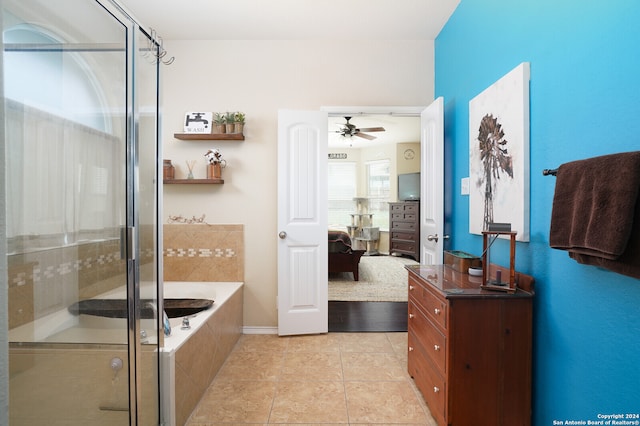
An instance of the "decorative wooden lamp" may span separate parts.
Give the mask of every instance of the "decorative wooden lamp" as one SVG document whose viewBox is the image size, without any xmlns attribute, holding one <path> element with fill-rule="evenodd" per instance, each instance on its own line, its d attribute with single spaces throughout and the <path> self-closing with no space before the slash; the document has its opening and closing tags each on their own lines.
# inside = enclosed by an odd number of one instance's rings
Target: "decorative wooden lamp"
<svg viewBox="0 0 640 426">
<path fill-rule="evenodd" d="M 510 224 L 507 231 L 504 226 L 491 226 L 494 225 L 504 225 L 502 224 L 489 224 L 489 230 L 482 231 L 483 239 L 483 255 L 482 253 L 483 276 L 481 288 L 489 290 L 494 290 L 512 293 L 516 292 L 515 273 L 515 239 L 517 232 L 510 230 Z M 509 277 L 502 277 L 502 270 L 496 268 L 495 273 L 492 275 L 492 266 L 490 253 L 492 243 L 501 235 L 510 235 L 510 250 Z"/>
</svg>

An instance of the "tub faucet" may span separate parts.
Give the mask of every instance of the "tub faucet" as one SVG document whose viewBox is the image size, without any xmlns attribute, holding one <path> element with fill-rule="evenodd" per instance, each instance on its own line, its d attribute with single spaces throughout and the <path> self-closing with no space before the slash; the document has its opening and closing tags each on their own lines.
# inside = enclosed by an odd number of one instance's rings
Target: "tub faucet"
<svg viewBox="0 0 640 426">
<path fill-rule="evenodd" d="M 163 329 L 165 336 L 170 336 L 171 332 L 171 327 L 168 316 L 164 310 L 163 311 Z M 147 302 L 146 306 L 150 307 L 153 311 L 156 317 L 158 317 L 158 310 L 156 305 L 152 302 Z"/>
<path fill-rule="evenodd" d="M 182 320 L 182 324 L 181 328 L 182 330 L 186 330 L 191 329 L 190 323 L 189 321 L 189 317 L 185 316 Z"/>
</svg>

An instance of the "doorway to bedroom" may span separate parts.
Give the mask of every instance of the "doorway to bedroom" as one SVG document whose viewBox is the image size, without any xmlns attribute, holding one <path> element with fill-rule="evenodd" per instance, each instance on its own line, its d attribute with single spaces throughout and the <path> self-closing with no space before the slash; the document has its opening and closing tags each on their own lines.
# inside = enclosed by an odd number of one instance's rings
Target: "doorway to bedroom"
<svg viewBox="0 0 640 426">
<path fill-rule="evenodd" d="M 420 117 L 418 112 L 392 113 L 388 111 L 364 114 L 349 110 L 341 112 L 329 112 L 328 135 L 328 197 L 329 249 L 329 331 L 406 331 L 407 313 L 406 264 L 419 263 L 410 256 L 391 254 L 389 203 L 398 201 L 401 197 L 398 192 L 398 176 L 420 172 Z M 344 264 L 337 267 L 332 264 L 337 256 Z"/>
</svg>

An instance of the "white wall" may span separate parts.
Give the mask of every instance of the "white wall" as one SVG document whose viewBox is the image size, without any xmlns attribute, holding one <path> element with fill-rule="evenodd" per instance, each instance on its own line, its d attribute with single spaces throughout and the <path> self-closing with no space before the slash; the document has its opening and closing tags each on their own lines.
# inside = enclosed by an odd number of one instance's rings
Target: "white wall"
<svg viewBox="0 0 640 426">
<path fill-rule="evenodd" d="M 185 160 L 196 159 L 195 177 L 204 177 L 204 152 L 211 147 L 220 148 L 229 165 L 223 170 L 224 185 L 171 185 L 164 188 L 164 221 L 168 215 L 181 214 L 188 217 L 205 214 L 207 223 L 245 225 L 246 246 L 244 327 L 277 327 L 276 297 L 277 289 L 277 232 L 276 225 L 277 203 L 277 109 L 319 110 L 323 106 L 356 105 L 384 106 L 391 105 L 405 106 L 428 105 L 433 99 L 434 74 L 433 41 L 347 41 L 343 42 L 314 40 L 284 41 L 168 41 L 164 43 L 169 56 L 175 56 L 175 63 L 162 69 L 162 89 L 164 158 L 171 159 L 177 167 L 177 173 L 186 171 Z M 181 131 L 185 111 L 241 111 L 246 113 L 245 141 L 191 142 L 174 140 L 173 133 Z"/>
</svg>

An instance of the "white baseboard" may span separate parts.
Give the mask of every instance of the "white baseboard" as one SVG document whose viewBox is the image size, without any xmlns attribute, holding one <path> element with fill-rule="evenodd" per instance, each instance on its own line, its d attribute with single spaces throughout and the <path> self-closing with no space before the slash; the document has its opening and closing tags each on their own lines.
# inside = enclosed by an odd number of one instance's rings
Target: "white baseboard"
<svg viewBox="0 0 640 426">
<path fill-rule="evenodd" d="M 271 327 L 249 326 L 244 326 L 243 329 L 243 334 L 278 334 L 278 328 L 276 327 Z"/>
</svg>

